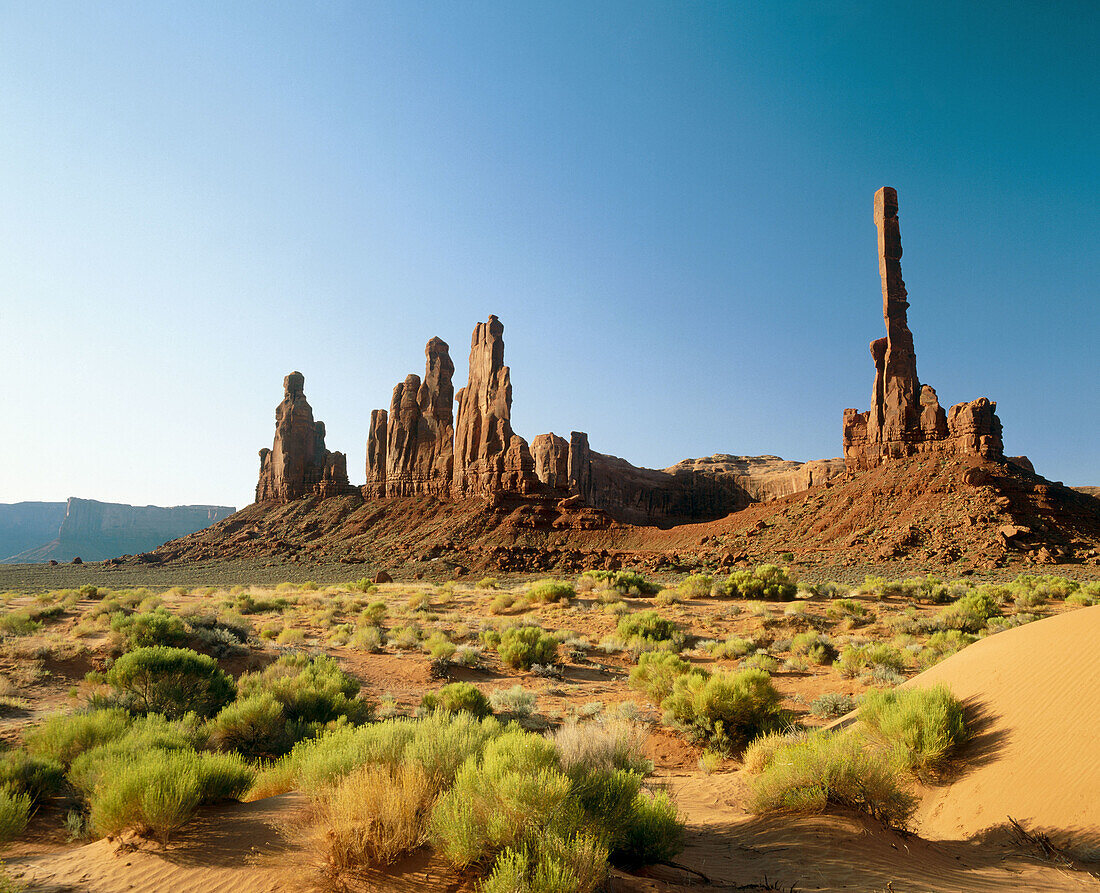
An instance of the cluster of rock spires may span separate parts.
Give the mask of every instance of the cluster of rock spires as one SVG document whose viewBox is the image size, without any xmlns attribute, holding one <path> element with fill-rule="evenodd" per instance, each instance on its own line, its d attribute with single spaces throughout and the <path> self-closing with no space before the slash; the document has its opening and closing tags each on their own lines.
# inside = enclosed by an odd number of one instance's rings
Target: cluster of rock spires
<svg viewBox="0 0 1100 893">
<path fill-rule="evenodd" d="M 907 324 L 908 295 L 900 272 L 902 251 L 896 190 L 885 186 L 875 194 L 874 216 L 878 234 L 878 248 L 886 337 L 871 341 L 870 348 L 876 370 L 871 410 L 862 413 L 855 409 L 844 410 L 843 441 L 845 462 L 849 471 L 869 470 L 889 460 L 925 453 L 948 453 L 1003 460 L 1000 422 L 995 413 L 996 404 L 985 398 L 953 405 L 947 414 L 940 406 L 935 389 L 919 381 L 912 333 Z"/>
<path fill-rule="evenodd" d="M 640 524 L 668 524 L 720 518 L 756 502 L 779 498 L 827 482 L 841 474 L 869 470 L 892 458 L 939 452 L 1002 460 L 1001 427 L 993 403 L 984 398 L 954 406 L 945 414 L 932 387 L 918 382 L 912 335 L 906 322 L 907 296 L 900 268 L 901 248 L 896 191 L 886 186 L 874 196 L 886 337 L 870 343 L 876 373 L 872 410 L 861 413 L 851 408 L 844 412 L 844 458 L 798 463 L 771 457 L 718 456 L 682 462 L 665 470 L 646 469 L 590 449 L 586 433 L 572 432 L 568 441 L 553 433 L 538 435 L 530 444 L 511 429 L 512 390 L 509 367 L 504 364 L 503 325 L 495 315 L 476 325 L 471 341 L 468 384 L 455 395 L 449 345 L 436 336 L 425 345 L 425 375 L 410 374 L 394 388 L 389 410 L 372 411 L 366 453 L 366 482 L 360 491 L 365 499 L 417 496 L 456 499 L 506 494 L 555 496 L 585 503 L 623 521 Z M 334 496 L 356 491 L 349 485 L 344 454 L 326 450 L 324 423 L 316 422 L 303 392 L 303 376 L 296 371 L 284 379 L 285 398 L 276 410 L 276 433 L 272 450 L 262 450 L 256 500 L 285 502 L 305 496 Z"/>
</svg>

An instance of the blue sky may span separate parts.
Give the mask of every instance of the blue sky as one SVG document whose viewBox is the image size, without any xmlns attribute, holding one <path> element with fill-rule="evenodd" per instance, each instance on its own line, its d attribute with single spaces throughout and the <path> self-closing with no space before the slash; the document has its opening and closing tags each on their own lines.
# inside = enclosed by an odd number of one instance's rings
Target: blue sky
<svg viewBox="0 0 1100 893">
<path fill-rule="evenodd" d="M 956 3 L 405 3 L 0 3 L 0 323 L 4 386 L 0 501 L 86 497 L 133 503 L 249 503 L 286 372 L 302 370 L 310 403 L 361 483 L 370 409 L 388 406 L 392 385 L 423 366 L 423 344 L 435 334 L 449 342 L 461 386 L 473 324 L 494 312 L 504 321 L 518 433 L 588 431 L 593 448 L 654 467 L 721 451 L 805 459 L 839 455 L 842 409 L 869 406 L 873 369 L 866 344 L 883 333 L 872 208 L 876 188 L 897 187 L 919 373 L 946 405 L 984 395 L 998 401 L 1008 453 L 1029 455 L 1047 478 L 1100 485 L 1096 283 L 1100 282 L 1097 65 L 1100 19 L 1095 3 Z"/>
</svg>

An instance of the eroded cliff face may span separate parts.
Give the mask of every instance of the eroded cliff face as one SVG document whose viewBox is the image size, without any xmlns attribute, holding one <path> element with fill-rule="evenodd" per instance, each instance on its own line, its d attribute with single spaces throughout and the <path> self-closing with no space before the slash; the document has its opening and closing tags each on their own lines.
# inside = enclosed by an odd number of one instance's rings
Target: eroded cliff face
<svg viewBox="0 0 1100 893">
<path fill-rule="evenodd" d="M 875 370 L 871 409 L 862 413 L 855 409 L 844 409 L 843 426 L 844 457 L 848 471 L 865 471 L 886 461 L 924 453 L 943 453 L 997 460 L 1004 459 L 1000 422 L 995 413 L 996 404 L 985 398 L 953 405 L 945 414 L 934 388 L 919 382 L 913 338 L 907 323 L 908 297 L 901 271 L 902 252 L 896 190 L 885 186 L 875 194 L 874 215 L 878 236 L 878 249 L 886 337 L 871 341 L 870 348 Z"/>
<path fill-rule="evenodd" d="M 260 450 L 261 467 L 256 492 L 256 502 L 271 501 L 286 502 L 306 495 L 333 496 L 347 493 L 349 489 L 345 454 L 327 451 L 325 444 L 325 427 L 322 421 L 314 421 L 312 410 L 304 394 L 304 376 L 296 370 L 284 378 L 284 398 L 276 409 L 276 430 L 272 449 Z"/>
</svg>

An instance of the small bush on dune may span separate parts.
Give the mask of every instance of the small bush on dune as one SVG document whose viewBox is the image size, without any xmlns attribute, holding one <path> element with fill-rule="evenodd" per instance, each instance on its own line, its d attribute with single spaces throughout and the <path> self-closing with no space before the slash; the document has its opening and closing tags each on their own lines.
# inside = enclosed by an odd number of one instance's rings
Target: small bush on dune
<svg viewBox="0 0 1100 893">
<path fill-rule="evenodd" d="M 178 718 L 190 711 L 204 718 L 214 714 L 233 698 L 235 686 L 231 677 L 219 668 L 213 658 L 185 649 L 158 646 L 137 649 L 120 656 L 106 674 L 106 682 L 114 688 L 122 705 L 136 713 L 160 713 L 172 718 Z"/>
<path fill-rule="evenodd" d="M 663 792 L 653 794 L 641 790 L 634 799 L 632 813 L 623 827 L 616 853 L 617 861 L 627 866 L 652 864 L 669 861 L 683 850 L 684 825 L 672 800 Z"/>
<path fill-rule="evenodd" d="M 426 840 L 425 815 L 429 812 L 436 792 L 421 768 L 405 762 L 392 767 L 375 765 L 362 766 L 348 775 L 318 801 L 310 841 L 322 857 L 327 870 L 338 876 L 368 866 L 385 866 L 422 845 Z"/>
<path fill-rule="evenodd" d="M 826 693 L 813 700 L 810 706 L 811 712 L 814 716 L 825 719 L 837 718 L 845 715 L 855 709 L 858 704 L 858 699 L 844 693 Z"/>
<path fill-rule="evenodd" d="M 976 641 L 976 637 L 958 630 L 944 630 L 932 634 L 924 648 L 919 654 L 920 665 L 926 668 L 963 649 Z"/>
<path fill-rule="evenodd" d="M 849 732 L 835 733 L 821 731 L 779 746 L 761 761 L 764 765 L 759 775 L 752 781 L 750 808 L 757 813 L 816 813 L 824 811 L 830 803 L 860 810 L 891 826 L 904 828 L 916 807 L 916 800 L 904 787 L 897 771 L 885 757 L 877 752 L 865 750 L 857 737 Z"/>
<path fill-rule="evenodd" d="M 437 692 L 429 692 L 424 695 L 421 702 L 422 709 L 429 712 L 437 709 L 449 713 L 465 711 L 479 718 L 484 718 L 492 713 L 489 698 L 470 682 L 455 682 L 444 686 Z"/>
<path fill-rule="evenodd" d="M 503 663 L 511 668 L 530 669 L 533 664 L 549 664 L 554 662 L 557 655 L 558 643 L 554 637 L 537 627 L 525 626 L 506 630 L 501 634 L 497 650 Z"/>
<path fill-rule="evenodd" d="M 163 842 L 190 820 L 199 805 L 240 797 L 252 782 L 255 773 L 236 755 L 200 753 L 185 750 L 167 751 L 154 749 L 141 754 L 112 759 L 100 774 L 96 785 L 85 792 L 90 805 L 89 821 L 92 829 L 100 835 L 113 834 L 129 828 L 151 833 Z"/>
<path fill-rule="evenodd" d="M 872 671 L 876 668 L 885 668 L 898 675 L 906 667 L 907 655 L 899 649 L 887 643 L 848 645 L 843 648 L 835 665 L 842 677 L 851 678 L 865 671 Z"/>
<path fill-rule="evenodd" d="M 677 678 L 689 672 L 706 675 L 704 671 L 692 667 L 690 663 L 673 653 L 654 651 L 640 655 L 636 666 L 630 670 L 629 683 L 631 688 L 644 694 L 649 700 L 658 705 L 671 694 Z"/>
<path fill-rule="evenodd" d="M 767 673 L 756 668 L 735 673 L 720 671 L 708 677 L 692 673 L 681 675 L 675 681 L 672 693 L 662 702 L 666 722 L 683 732 L 696 742 L 705 743 L 720 753 L 729 754 L 759 733 L 768 731 L 781 724 L 788 717 L 779 707 L 780 696 Z"/>
<path fill-rule="evenodd" d="M 224 751 L 236 751 L 249 758 L 274 757 L 285 753 L 293 742 L 283 707 L 268 691 L 235 701 L 223 708 L 210 722 L 208 727 L 210 747 Z"/>
<path fill-rule="evenodd" d="M 60 762 L 48 757 L 31 755 L 21 750 L 14 750 L 0 755 L 0 789 L 5 789 L 14 794 L 27 795 L 34 805 L 48 796 L 61 790 L 64 785 L 64 768 Z"/>
<path fill-rule="evenodd" d="M 726 640 L 714 643 L 709 649 L 711 656 L 717 660 L 741 658 L 753 651 L 756 645 L 754 640 L 740 637 L 736 635 L 731 635 Z"/>
<path fill-rule="evenodd" d="M 59 714 L 48 718 L 37 726 L 27 731 L 24 736 L 25 747 L 30 754 L 50 759 L 67 766 L 80 754 L 100 744 L 118 739 L 130 725 L 131 718 L 123 709 L 111 708 L 72 714 Z"/>
<path fill-rule="evenodd" d="M 434 659 L 449 660 L 454 654 L 457 648 L 450 640 L 444 632 L 436 631 L 429 636 L 423 643 L 422 646 L 427 653 Z"/>
<path fill-rule="evenodd" d="M 0 787 L 0 844 L 5 844 L 18 837 L 25 829 L 28 823 L 32 805 L 31 798 L 26 794 L 16 792 L 7 787 Z"/>
<path fill-rule="evenodd" d="M 833 600 L 826 610 L 826 616 L 835 619 L 847 619 L 858 623 L 869 619 L 869 611 L 863 605 L 851 598 L 839 598 Z"/>
<path fill-rule="evenodd" d="M 0 634 L 14 636 L 24 636 L 38 631 L 42 624 L 34 619 L 29 611 L 23 609 L 0 614 Z"/>
<path fill-rule="evenodd" d="M 730 598 L 777 601 L 788 601 L 794 598 L 797 592 L 797 586 L 790 578 L 787 570 L 774 565 L 766 564 L 751 570 L 734 571 L 727 580 L 717 586 L 719 595 Z"/>
<path fill-rule="evenodd" d="M 898 765 L 920 776 L 942 770 L 952 755 L 966 740 L 968 736 L 962 705 L 945 686 L 939 685 L 929 689 L 910 689 L 868 692 L 860 705 L 858 718 L 887 747 L 892 758 Z"/>
</svg>

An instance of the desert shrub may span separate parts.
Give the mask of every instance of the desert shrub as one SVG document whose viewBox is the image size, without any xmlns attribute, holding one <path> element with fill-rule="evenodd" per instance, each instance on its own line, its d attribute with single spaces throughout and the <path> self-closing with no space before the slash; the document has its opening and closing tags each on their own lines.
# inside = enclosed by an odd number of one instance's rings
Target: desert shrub
<svg viewBox="0 0 1100 893">
<path fill-rule="evenodd" d="M 384 638 L 381 629 L 376 626 L 366 626 L 354 632 L 349 639 L 348 643 L 350 647 L 359 650 L 371 652 L 377 652 L 381 650 L 384 644 Z"/>
<path fill-rule="evenodd" d="M 578 588 L 585 589 L 590 588 L 594 584 L 602 584 L 606 588 L 616 590 L 621 593 L 640 596 L 653 595 L 659 591 L 660 587 L 647 581 L 642 575 L 632 571 L 589 570 L 584 572 L 578 584 Z"/>
<path fill-rule="evenodd" d="M 293 733 L 288 727 L 288 722 L 281 703 L 268 692 L 262 692 L 236 701 L 223 708 L 208 724 L 209 743 L 211 747 L 224 751 L 236 751 L 249 758 L 274 757 L 285 753 L 293 742 Z"/>
<path fill-rule="evenodd" d="M 754 669 L 758 669 L 770 674 L 778 670 L 779 666 L 779 661 L 764 650 L 758 650 L 757 652 L 744 658 L 738 665 L 738 670 Z"/>
<path fill-rule="evenodd" d="M 806 733 L 797 731 L 771 731 L 755 737 L 745 748 L 741 756 L 744 769 L 754 774 L 763 771 L 771 762 L 779 749 L 805 737 Z"/>
<path fill-rule="evenodd" d="M 769 731 L 783 722 L 787 716 L 779 709 L 780 696 L 767 673 L 756 668 L 737 672 L 720 671 L 708 677 L 693 673 L 683 674 L 676 678 L 672 693 L 662 702 L 666 722 L 683 732 L 694 741 L 708 744 L 714 750 L 728 754 L 761 732 Z"/>
<path fill-rule="evenodd" d="M 402 650 L 406 650 L 418 647 L 421 637 L 421 630 L 415 623 L 405 626 L 392 629 L 387 636 L 388 642 L 395 647 Z"/>
<path fill-rule="evenodd" d="M 891 826 L 904 828 L 915 809 L 916 801 L 904 786 L 898 771 L 881 753 L 864 749 L 854 734 L 819 731 L 777 746 L 751 784 L 750 808 L 756 813 L 819 813 L 832 804 L 858 809 Z"/>
<path fill-rule="evenodd" d="M 857 699 L 850 695 L 842 693 L 826 693 L 813 700 L 810 705 L 811 713 L 815 716 L 824 719 L 831 719 L 845 715 L 855 709 L 858 703 Z"/>
<path fill-rule="evenodd" d="M 479 887 L 480 893 L 577 893 L 590 893 L 603 887 L 607 872 L 607 850 L 592 835 L 580 834 L 570 837 L 549 834 L 518 848 L 506 847 L 497 857 L 492 871 Z"/>
<path fill-rule="evenodd" d="M 242 674 L 238 682 L 239 696 L 245 698 L 267 692 L 282 705 L 287 721 L 305 726 L 323 724 L 342 718 L 354 723 L 363 722 L 370 718 L 373 706 L 370 702 L 357 697 L 360 687 L 359 681 L 344 672 L 333 658 L 323 655 L 310 658 L 303 655 L 284 655 L 260 672 Z"/>
<path fill-rule="evenodd" d="M 929 667 L 949 656 L 956 653 L 976 641 L 976 636 L 957 630 L 952 629 L 935 632 L 931 635 L 923 650 L 919 652 L 918 659 L 922 667 Z"/>
<path fill-rule="evenodd" d="M 859 709 L 858 719 L 887 747 L 892 759 L 900 766 L 922 776 L 942 769 L 955 750 L 965 742 L 968 735 L 962 706 L 945 686 L 940 685 L 927 689 L 908 689 L 869 692 L 863 699 Z"/>
<path fill-rule="evenodd" d="M 327 871 L 337 876 L 369 866 L 386 866 L 426 842 L 425 817 L 431 806 L 436 792 L 424 771 L 414 764 L 401 763 L 395 766 L 365 765 L 349 774 L 317 800 L 309 839 L 323 860 Z"/>
<path fill-rule="evenodd" d="M 677 591 L 686 599 L 697 599 L 709 596 L 714 582 L 713 577 L 705 574 L 693 574 L 683 579 L 676 587 Z"/>
<path fill-rule="evenodd" d="M 25 747 L 30 754 L 52 760 L 67 766 L 80 754 L 96 746 L 119 738 L 129 727 L 131 720 L 126 711 L 118 708 L 95 710 L 72 714 L 58 714 L 50 717 L 24 734 Z"/>
<path fill-rule="evenodd" d="M 695 668 L 687 661 L 675 654 L 668 652 L 653 651 L 640 655 L 636 666 L 631 669 L 629 676 L 629 687 L 642 693 L 654 703 L 658 705 L 671 694 L 676 678 L 690 672 L 705 675 L 704 671 Z"/>
<path fill-rule="evenodd" d="M 1091 595 L 1084 592 L 1077 592 L 1065 597 L 1065 603 L 1067 606 L 1078 607 L 1088 607 L 1100 603 L 1100 596 Z"/>
<path fill-rule="evenodd" d="M 671 620 L 660 616 L 656 611 L 649 610 L 627 615 L 620 619 L 617 626 L 617 634 L 626 641 L 636 638 L 651 642 L 673 641 L 679 632 L 677 624 Z"/>
<path fill-rule="evenodd" d="M 480 590 L 494 590 L 499 588 L 499 586 L 497 578 L 491 577 L 487 577 L 477 581 L 476 588 Z"/>
<path fill-rule="evenodd" d="M 429 692 L 424 695 L 421 702 L 422 709 L 426 711 L 441 710 L 450 713 L 465 711 L 479 718 L 484 718 L 492 713 L 492 708 L 488 697 L 472 684 L 467 682 L 455 682 L 444 686 L 437 692 Z"/>
<path fill-rule="evenodd" d="M 573 775 L 579 772 L 624 770 L 641 775 L 649 775 L 653 770 L 653 763 L 645 755 L 645 743 L 650 733 L 642 724 L 626 720 L 613 720 L 606 722 L 567 722 L 548 735 L 554 744 L 561 767 L 568 774 Z"/>
<path fill-rule="evenodd" d="M 42 624 L 34 619 L 29 611 L 25 609 L 6 612 L 0 615 L 0 634 L 12 636 L 19 636 L 28 635 L 39 630 Z"/>
<path fill-rule="evenodd" d="M 435 631 L 421 644 L 424 649 L 434 659 L 440 659 L 449 660 L 454 654 L 457 648 L 443 632 L 439 631 Z"/>
<path fill-rule="evenodd" d="M 547 603 L 559 602 L 573 598 L 576 594 L 573 586 L 567 583 L 551 579 L 544 579 L 531 584 L 526 593 L 528 598 L 533 601 Z"/>
<path fill-rule="evenodd" d="M 837 651 L 828 638 L 819 633 L 810 631 L 798 634 L 792 638 L 790 648 L 791 653 L 797 655 L 803 655 L 814 663 L 821 666 L 831 664 L 837 656 Z"/>
<path fill-rule="evenodd" d="M 0 755 L 0 788 L 15 794 L 27 795 L 34 805 L 46 797 L 61 790 L 64 784 L 64 766 L 56 760 L 45 756 L 32 755 L 23 750 L 13 750 Z"/>
<path fill-rule="evenodd" d="M 832 601 L 826 611 L 827 616 L 834 619 L 846 619 L 856 622 L 864 621 L 869 619 L 869 612 L 865 606 L 850 598 L 839 598 Z"/>
<path fill-rule="evenodd" d="M 508 629 L 501 633 L 497 650 L 503 663 L 512 668 L 529 669 L 534 664 L 550 664 L 556 659 L 558 644 L 553 636 L 534 626 L 524 626 Z"/>
<path fill-rule="evenodd" d="M 161 646 L 180 646 L 187 640 L 187 627 L 181 618 L 169 612 L 161 606 L 151 611 L 129 614 L 115 614 L 111 621 L 111 628 L 124 648 L 128 649 Z"/>
<path fill-rule="evenodd" d="M 155 748 L 143 752 L 106 756 L 94 776 L 95 784 L 82 789 L 89 803 L 89 824 L 97 834 L 114 834 L 128 828 L 151 833 L 164 843 L 177 830 L 188 822 L 199 805 L 240 797 L 253 781 L 254 773 L 237 755 L 200 753 L 190 750 L 163 750 Z"/>
<path fill-rule="evenodd" d="M 525 690 L 522 685 L 518 684 L 510 688 L 498 689 L 490 694 L 490 704 L 494 712 L 508 714 L 520 718 L 528 717 L 533 713 L 537 698 L 537 693 Z"/>
<path fill-rule="evenodd" d="M 409 611 L 417 611 L 426 612 L 431 610 L 433 606 L 432 603 L 431 593 L 423 591 L 413 593 L 406 601 L 406 606 Z"/>
<path fill-rule="evenodd" d="M 5 844 L 18 837 L 25 829 L 28 823 L 32 806 L 31 798 L 25 794 L 16 792 L 7 787 L 0 787 L 0 844 Z"/>
<path fill-rule="evenodd" d="M 714 643 L 709 649 L 710 653 L 716 660 L 741 658 L 753 651 L 756 646 L 755 640 L 740 637 L 736 635 L 730 635 L 726 640 Z"/>
<path fill-rule="evenodd" d="M 798 587 L 790 578 L 787 570 L 774 565 L 766 564 L 751 570 L 734 571 L 727 580 L 718 585 L 718 594 L 730 598 L 778 601 L 786 601 L 794 598 Z"/>
<path fill-rule="evenodd" d="M 1080 589 L 1080 585 L 1077 581 L 1051 575 L 1030 575 L 1022 574 L 1011 585 L 1009 589 L 1015 593 L 1017 599 L 1030 597 L 1036 600 L 1023 607 L 1032 607 L 1043 603 L 1047 600 L 1057 600 L 1064 599 Z"/>
<path fill-rule="evenodd" d="M 877 667 L 884 667 L 898 674 L 905 668 L 907 660 L 906 654 L 894 646 L 887 643 L 874 643 L 872 644 L 849 644 L 843 648 L 835 665 L 842 677 L 849 678 L 856 676 L 865 671 L 872 671 Z"/>
<path fill-rule="evenodd" d="M 977 633 L 984 629 L 990 619 L 1000 615 L 1001 611 L 995 595 L 987 588 L 981 587 L 970 592 L 942 611 L 935 618 L 936 625 L 941 629 L 953 629 L 971 633 Z"/>
<path fill-rule="evenodd" d="M 377 590 L 377 585 L 370 579 L 366 577 L 345 584 L 349 592 L 370 593 Z"/>
<path fill-rule="evenodd" d="M 135 649 L 119 657 L 105 675 L 106 681 L 115 691 L 121 705 L 136 713 L 160 713 L 172 718 L 178 718 L 191 711 L 204 718 L 214 714 L 233 698 L 235 686 L 231 677 L 219 668 L 214 658 L 186 649 L 155 646 Z"/>
</svg>

